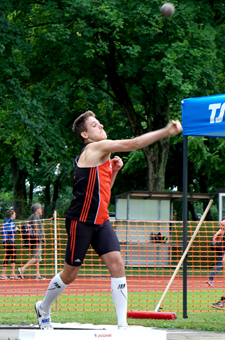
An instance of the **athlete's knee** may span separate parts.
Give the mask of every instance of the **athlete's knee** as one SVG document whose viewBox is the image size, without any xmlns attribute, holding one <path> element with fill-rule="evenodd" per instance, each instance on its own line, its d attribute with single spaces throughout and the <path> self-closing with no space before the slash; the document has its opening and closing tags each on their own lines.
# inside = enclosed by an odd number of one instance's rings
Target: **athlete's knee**
<svg viewBox="0 0 225 340">
<path fill-rule="evenodd" d="M 60 274 L 60 277 L 63 282 L 63 283 L 67 285 L 71 283 L 76 279 L 77 275 L 73 272 L 70 273 L 62 271 Z"/>
<path fill-rule="evenodd" d="M 125 270 L 123 261 L 118 261 L 115 265 L 111 271 L 112 278 L 113 277 L 121 277 L 125 276 Z"/>
<path fill-rule="evenodd" d="M 110 272 L 112 277 L 121 277 L 125 276 L 124 262 L 123 261 L 121 254 L 116 255 L 118 256 L 113 256 L 110 261 L 106 261 L 108 265 L 107 266 Z"/>
<path fill-rule="evenodd" d="M 69 265 L 65 263 L 64 268 L 60 274 L 60 277 L 63 282 L 68 285 L 69 284 L 73 282 L 76 278 L 78 274 L 80 267 L 74 267 Z"/>
</svg>

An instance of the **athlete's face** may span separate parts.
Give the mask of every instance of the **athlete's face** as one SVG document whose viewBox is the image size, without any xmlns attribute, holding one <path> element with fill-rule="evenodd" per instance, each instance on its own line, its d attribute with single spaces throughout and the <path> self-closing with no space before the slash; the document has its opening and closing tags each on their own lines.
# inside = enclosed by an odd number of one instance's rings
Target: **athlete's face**
<svg viewBox="0 0 225 340">
<path fill-rule="evenodd" d="M 88 117 L 86 121 L 86 125 L 87 131 L 81 133 L 81 134 L 85 140 L 88 140 L 96 142 L 99 141 L 107 139 L 107 135 L 104 129 L 103 130 L 103 125 L 94 117 Z"/>
</svg>

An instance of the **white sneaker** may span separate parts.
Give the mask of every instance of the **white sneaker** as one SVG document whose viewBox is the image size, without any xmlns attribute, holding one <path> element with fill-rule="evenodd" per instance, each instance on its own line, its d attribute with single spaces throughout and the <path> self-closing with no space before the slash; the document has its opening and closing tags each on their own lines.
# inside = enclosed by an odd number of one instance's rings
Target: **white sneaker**
<svg viewBox="0 0 225 340">
<path fill-rule="evenodd" d="M 24 279 L 23 272 L 21 268 L 18 268 L 19 276 L 20 274 L 21 279 Z"/>
<path fill-rule="evenodd" d="M 0 280 L 8 280 L 9 278 L 8 277 L 4 275 L 0 275 Z"/>
<path fill-rule="evenodd" d="M 209 281 L 206 281 L 206 284 L 211 287 L 215 286 L 214 285 L 212 281 L 211 280 L 207 280 Z"/>
<path fill-rule="evenodd" d="M 50 315 L 45 313 L 41 310 L 40 306 L 42 302 L 43 301 L 39 301 L 35 303 L 35 309 L 37 316 L 38 320 L 39 328 L 43 330 L 52 330 L 53 328 L 51 324 L 51 319 Z"/>
<path fill-rule="evenodd" d="M 126 323 L 122 323 L 124 324 L 118 325 L 118 330 L 128 330 L 128 324 Z"/>
</svg>

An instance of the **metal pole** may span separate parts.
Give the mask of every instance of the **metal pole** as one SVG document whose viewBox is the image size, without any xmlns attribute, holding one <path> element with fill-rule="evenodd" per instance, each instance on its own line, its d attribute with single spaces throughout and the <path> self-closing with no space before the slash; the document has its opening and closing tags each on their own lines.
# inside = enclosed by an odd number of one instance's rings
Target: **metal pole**
<svg viewBox="0 0 225 340">
<path fill-rule="evenodd" d="M 54 262 L 55 272 L 55 276 L 58 272 L 57 255 L 57 212 L 58 211 L 54 210 L 54 216 L 53 214 L 54 220 Z M 58 310 L 58 297 L 55 301 L 55 308 L 57 312 Z"/>
<path fill-rule="evenodd" d="M 129 216 L 130 208 L 130 195 L 128 192 L 127 197 L 127 208 L 126 225 L 126 242 L 125 240 L 126 247 L 126 251 L 125 264 L 127 267 L 129 263 L 129 259 L 128 242 L 128 234 L 129 226 L 129 222 L 130 214 Z"/>
<path fill-rule="evenodd" d="M 187 136 L 183 136 L 183 208 L 182 212 L 183 218 L 183 252 L 185 251 L 187 244 L 187 203 L 188 183 L 188 159 L 187 161 L 188 153 L 188 141 Z M 187 260 L 186 257 L 183 263 L 183 318 L 188 318 L 187 313 Z"/>
</svg>

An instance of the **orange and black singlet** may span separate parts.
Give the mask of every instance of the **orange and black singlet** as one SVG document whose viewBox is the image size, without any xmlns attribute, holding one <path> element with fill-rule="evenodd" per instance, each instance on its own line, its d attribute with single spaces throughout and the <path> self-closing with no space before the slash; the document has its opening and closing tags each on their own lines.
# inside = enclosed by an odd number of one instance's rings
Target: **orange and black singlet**
<svg viewBox="0 0 225 340">
<path fill-rule="evenodd" d="M 99 225 L 103 223 L 109 219 L 108 209 L 109 201 L 110 203 L 111 187 L 110 189 L 112 174 L 112 169 L 110 159 L 103 164 L 99 166 L 87 168 L 80 168 L 77 164 L 80 156 L 87 144 L 85 144 L 77 158 L 75 160 L 75 167 L 73 189 L 73 199 L 70 206 L 67 211 L 65 217 L 71 219 L 86 223 L 90 223 Z"/>
</svg>

